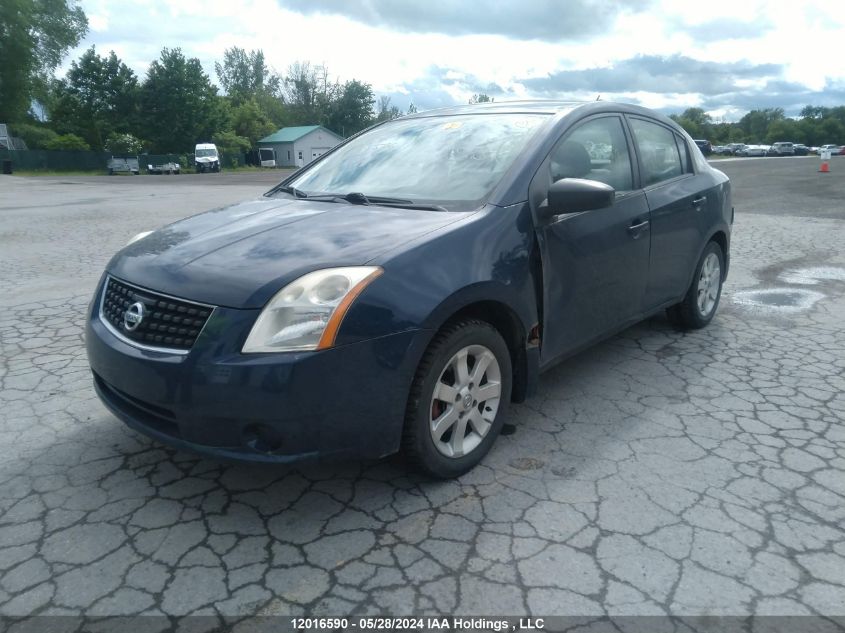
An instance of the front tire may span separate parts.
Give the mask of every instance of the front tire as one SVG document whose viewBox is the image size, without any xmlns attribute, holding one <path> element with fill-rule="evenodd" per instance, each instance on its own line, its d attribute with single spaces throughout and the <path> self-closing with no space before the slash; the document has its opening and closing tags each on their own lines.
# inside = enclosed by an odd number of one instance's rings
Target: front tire
<svg viewBox="0 0 845 633">
<path fill-rule="evenodd" d="M 710 241 L 705 248 L 699 261 L 690 286 L 683 300 L 666 311 L 671 321 L 685 329 L 699 329 L 705 327 L 713 319 L 719 304 L 724 276 L 724 254 L 718 243 Z"/>
<path fill-rule="evenodd" d="M 403 451 L 418 469 L 435 478 L 454 478 L 466 473 L 479 463 L 489 451 L 502 427 L 505 409 L 510 400 L 512 385 L 512 363 L 507 345 L 497 330 L 486 322 L 473 319 L 449 324 L 437 334 L 420 362 L 410 393 L 403 433 Z"/>
</svg>

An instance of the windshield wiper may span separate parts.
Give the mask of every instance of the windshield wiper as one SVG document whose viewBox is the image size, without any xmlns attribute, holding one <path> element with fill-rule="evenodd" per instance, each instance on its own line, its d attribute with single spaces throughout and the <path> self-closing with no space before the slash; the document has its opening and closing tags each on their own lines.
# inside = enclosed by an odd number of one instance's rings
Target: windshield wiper
<svg viewBox="0 0 845 633">
<path fill-rule="evenodd" d="M 421 203 L 408 202 L 406 203 L 376 202 L 372 204 L 379 206 L 398 208 L 402 208 L 416 210 L 425 210 L 443 212 L 448 212 L 448 209 L 440 205 Z"/>
<path fill-rule="evenodd" d="M 281 186 L 273 190 L 272 193 L 280 192 L 287 193 L 293 195 L 298 198 L 307 198 L 308 194 L 292 186 Z"/>
<path fill-rule="evenodd" d="M 447 211 L 447 209 L 439 205 L 420 203 L 407 199 L 377 196 L 366 196 L 365 194 L 357 192 L 351 192 L 342 197 L 345 201 L 355 204 L 372 205 L 419 210 Z"/>
<path fill-rule="evenodd" d="M 419 210 L 428 210 L 445 212 L 449 210 L 439 205 L 420 203 L 407 199 L 377 196 L 368 196 L 359 192 L 351 192 L 346 194 L 330 193 L 310 194 L 291 186 L 284 186 L 276 188 L 272 193 L 281 192 L 291 194 L 297 198 L 323 202 L 339 202 L 344 201 L 352 204 L 365 205 L 372 205 Z"/>
<path fill-rule="evenodd" d="M 307 198 L 308 200 L 317 201 L 336 202 L 344 197 L 342 195 L 333 193 L 319 194 L 309 194 L 292 186 L 282 186 L 272 190 L 270 193 L 274 194 L 280 192 L 289 194 L 299 199 L 303 199 Z"/>
</svg>

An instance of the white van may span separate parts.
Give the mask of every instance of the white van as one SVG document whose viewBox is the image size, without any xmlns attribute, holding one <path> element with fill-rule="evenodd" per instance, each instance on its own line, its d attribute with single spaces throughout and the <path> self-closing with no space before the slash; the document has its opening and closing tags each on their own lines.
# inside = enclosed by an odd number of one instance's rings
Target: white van
<svg viewBox="0 0 845 633">
<path fill-rule="evenodd" d="M 208 172 L 220 172 L 220 159 L 218 150 L 215 144 L 211 143 L 198 143 L 195 148 L 195 164 L 197 173 Z"/>
</svg>

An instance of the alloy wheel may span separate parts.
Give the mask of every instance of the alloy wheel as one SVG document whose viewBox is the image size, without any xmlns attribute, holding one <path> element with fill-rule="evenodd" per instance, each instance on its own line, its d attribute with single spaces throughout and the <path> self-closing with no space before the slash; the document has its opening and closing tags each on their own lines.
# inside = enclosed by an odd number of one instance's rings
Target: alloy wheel
<svg viewBox="0 0 845 633">
<path fill-rule="evenodd" d="M 435 384 L 431 400 L 429 429 L 435 446 L 440 453 L 451 458 L 463 457 L 477 448 L 491 428 L 500 404 L 502 389 L 500 366 L 493 352 L 485 346 L 475 344 L 464 347 L 452 356 L 441 372 Z"/>
<path fill-rule="evenodd" d="M 718 299 L 721 281 L 721 268 L 718 254 L 710 252 L 707 256 L 702 264 L 698 282 L 697 293 L 697 304 L 699 312 L 702 317 L 706 317 L 711 313 L 715 306 Z"/>
</svg>

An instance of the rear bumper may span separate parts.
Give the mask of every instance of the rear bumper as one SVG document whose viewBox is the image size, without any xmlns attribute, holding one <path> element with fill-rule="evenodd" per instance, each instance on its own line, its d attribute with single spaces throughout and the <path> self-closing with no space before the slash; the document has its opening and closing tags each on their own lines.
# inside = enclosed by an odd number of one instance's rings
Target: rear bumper
<svg viewBox="0 0 845 633">
<path fill-rule="evenodd" d="M 220 458 L 283 463 L 326 457 L 378 457 L 398 450 L 410 382 L 430 334 L 418 329 L 318 352 L 241 355 L 240 345 L 257 315 L 256 311 L 218 308 L 188 355 L 140 349 L 118 338 L 100 321 L 94 300 L 87 320 L 86 345 L 97 393 L 105 405 L 130 427 L 172 446 Z"/>
</svg>

